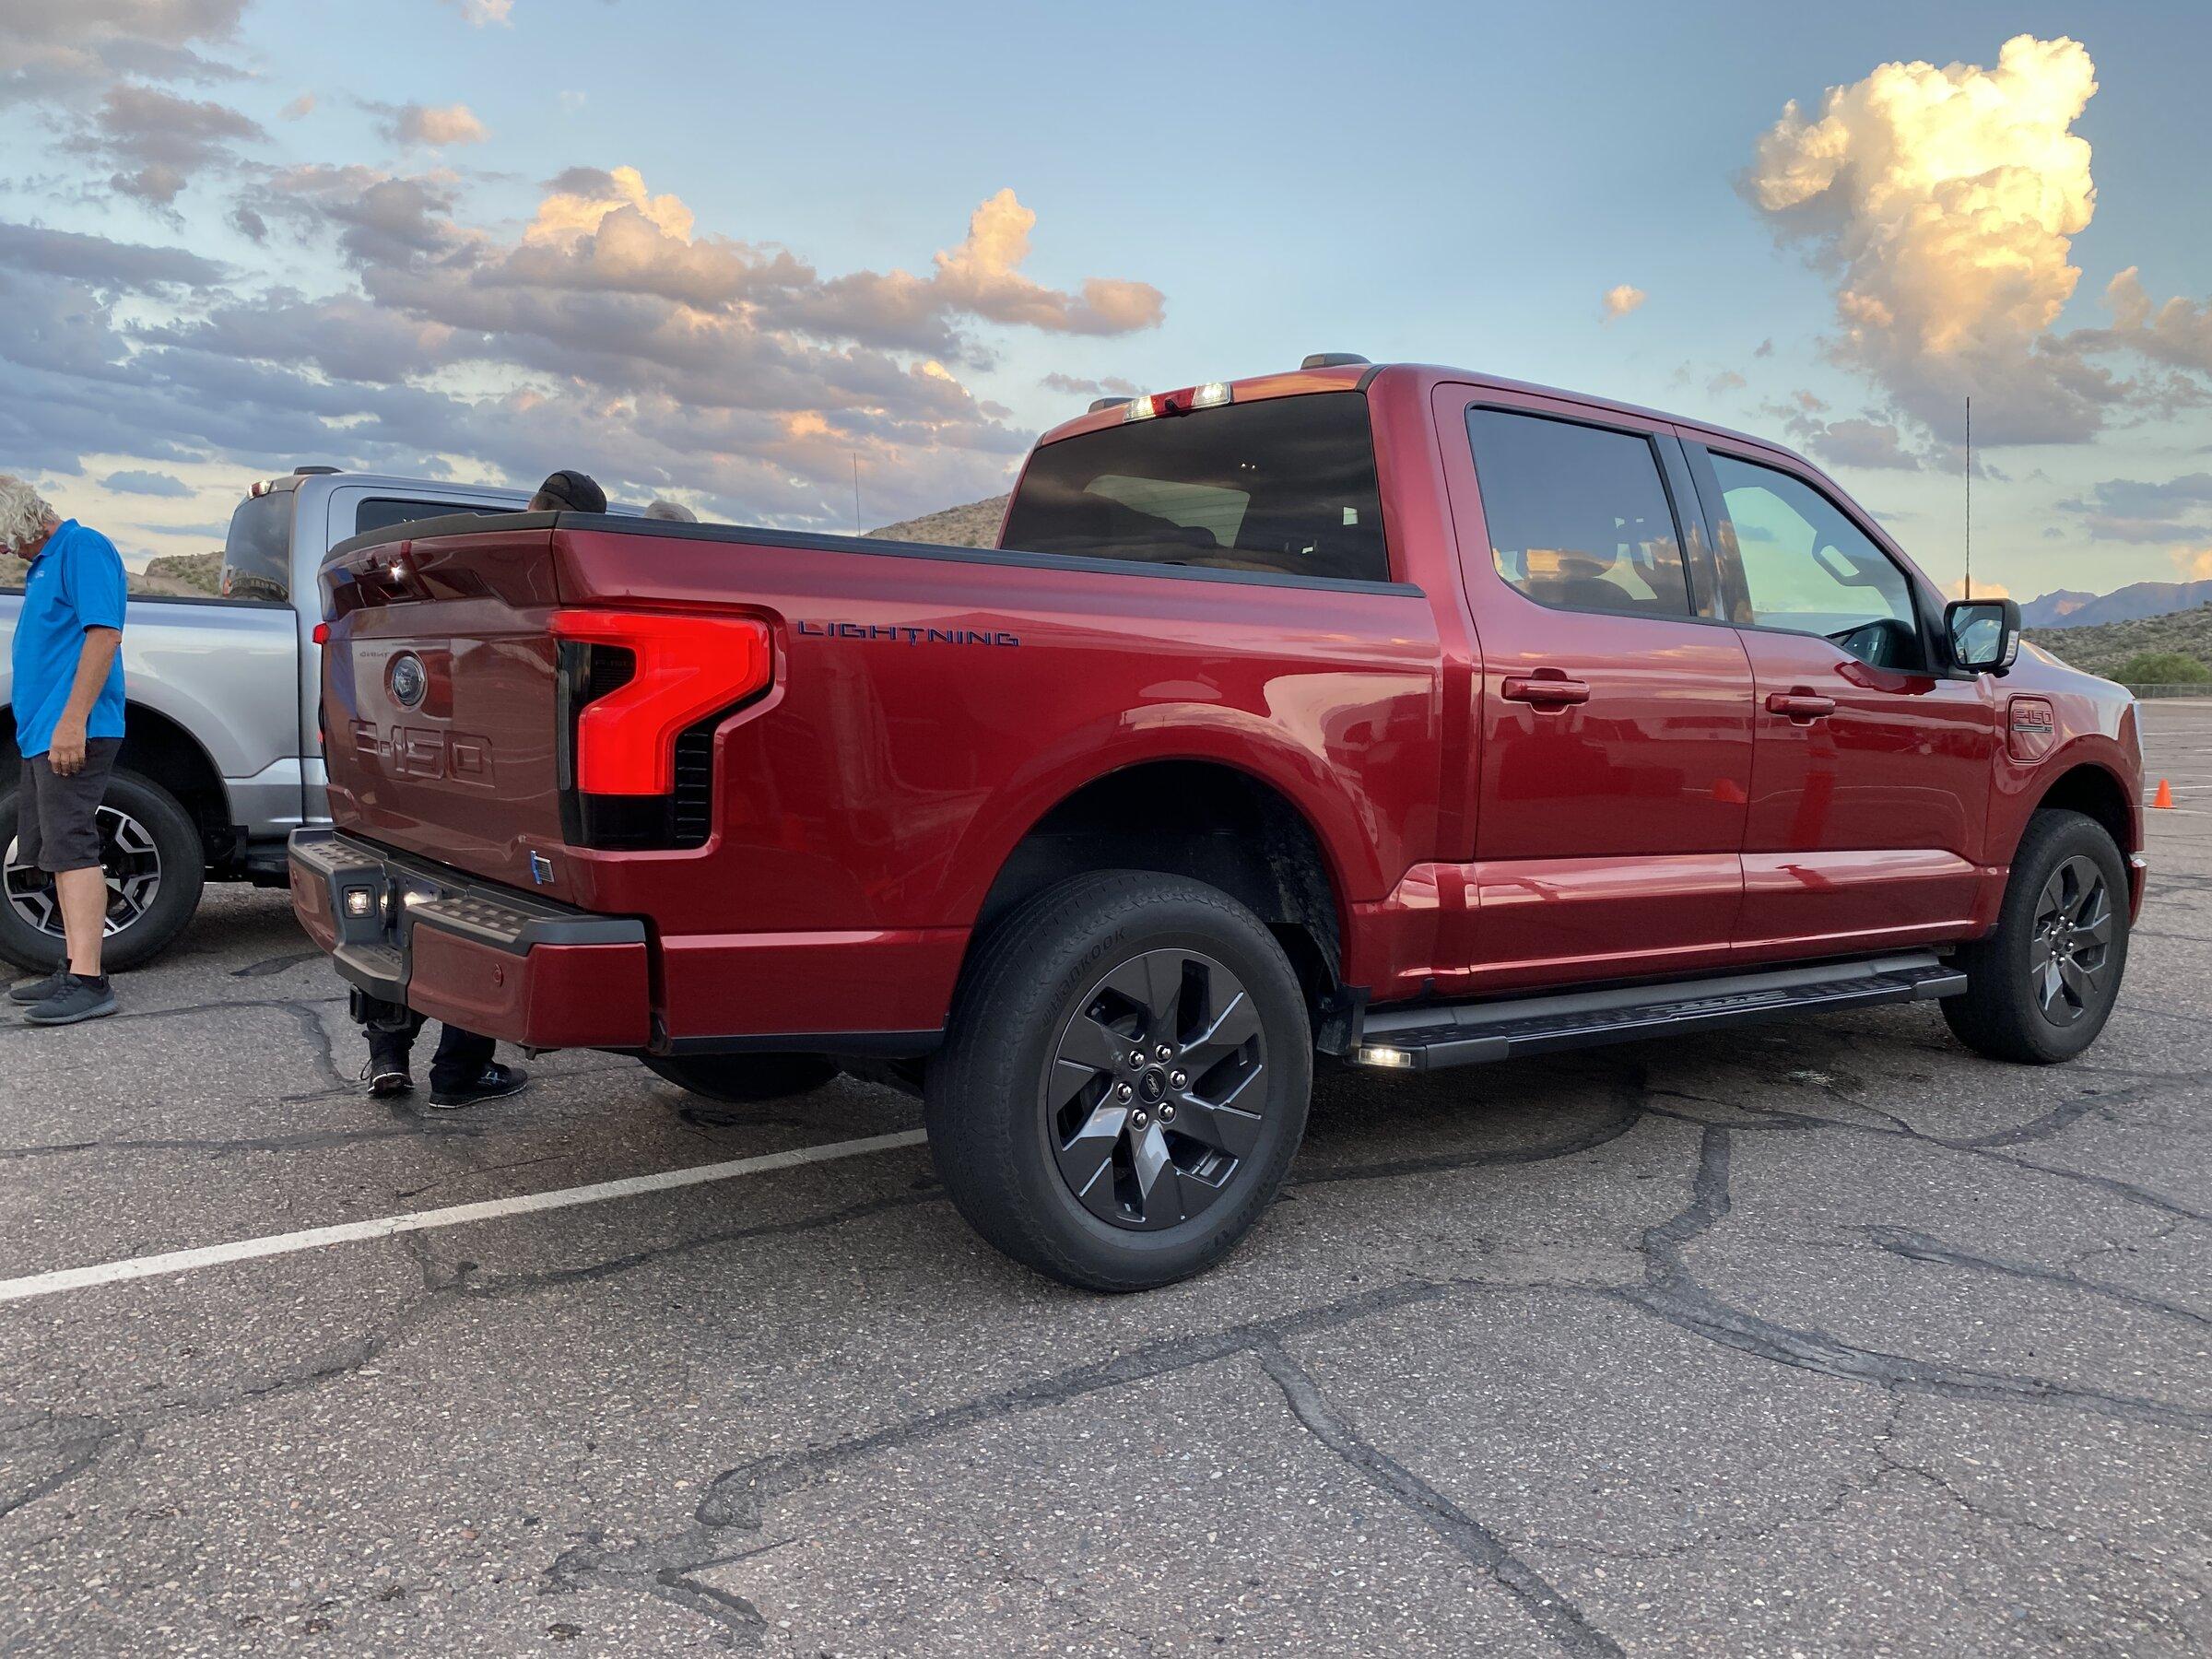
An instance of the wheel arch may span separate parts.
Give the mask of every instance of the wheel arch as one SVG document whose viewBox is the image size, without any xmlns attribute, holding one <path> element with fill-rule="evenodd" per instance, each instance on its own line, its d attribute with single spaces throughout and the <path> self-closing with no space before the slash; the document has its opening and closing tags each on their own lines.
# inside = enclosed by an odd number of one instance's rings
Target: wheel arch
<svg viewBox="0 0 2212 1659">
<path fill-rule="evenodd" d="M 1024 900 L 1064 878 L 1096 869 L 1126 868 L 1184 876 L 1221 888 L 1253 912 L 1282 940 L 1320 1020 L 1341 1003 L 1347 905 L 1345 882 L 1312 818 L 1275 782 L 1216 757 L 1173 756 L 1140 759 L 1087 779 L 1038 813 L 1000 861 L 977 914 L 968 957 L 994 924 Z"/>
<path fill-rule="evenodd" d="M 2116 772 L 2095 760 L 2079 760 L 2058 774 L 2035 800 L 2032 811 L 2061 809 L 2079 812 L 2104 826 L 2124 856 L 2138 848 L 2136 803 Z"/>
</svg>

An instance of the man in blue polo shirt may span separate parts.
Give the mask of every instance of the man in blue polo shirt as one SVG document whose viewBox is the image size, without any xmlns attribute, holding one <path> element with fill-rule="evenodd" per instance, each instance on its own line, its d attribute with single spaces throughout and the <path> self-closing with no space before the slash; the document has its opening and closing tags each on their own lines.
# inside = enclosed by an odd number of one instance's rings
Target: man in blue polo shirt
<svg viewBox="0 0 2212 1659">
<path fill-rule="evenodd" d="M 117 1005 L 100 961 L 108 896 L 96 817 L 124 730 L 124 671 L 118 654 L 125 618 L 126 583 L 121 559 L 108 538 L 60 515 L 25 482 L 0 474 L 0 548 L 31 562 L 12 647 L 13 700 L 22 767 L 17 835 L 18 861 L 52 873 L 64 922 L 66 959 L 53 976 L 10 991 L 13 1001 L 30 1004 L 27 1020 L 42 1025 L 71 1024 L 113 1013 Z"/>
</svg>

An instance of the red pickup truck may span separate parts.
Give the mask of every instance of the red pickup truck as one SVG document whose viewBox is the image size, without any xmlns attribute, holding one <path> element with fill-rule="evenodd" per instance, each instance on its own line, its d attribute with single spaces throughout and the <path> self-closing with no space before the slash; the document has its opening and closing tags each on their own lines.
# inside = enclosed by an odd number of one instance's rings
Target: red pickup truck
<svg viewBox="0 0 2212 1659">
<path fill-rule="evenodd" d="M 1012 1256 L 1071 1283 L 1126 1290 L 1194 1273 L 1225 1253 L 1277 1193 L 1300 1136 L 1315 1057 L 1406 1071 L 1885 1002 L 1936 999 L 1963 1041 L 2009 1061 L 2063 1061 L 2090 1043 L 2112 1006 L 2141 891 L 2140 749 L 2131 698 L 2021 642 L 2011 602 L 1946 603 L 1876 522 L 1804 459 L 1765 441 L 1607 402 L 1444 369 L 1321 356 L 1294 371 L 1103 403 L 1042 438 L 1019 477 L 996 551 L 560 513 L 429 520 L 354 538 L 325 562 L 324 735 L 335 828 L 294 838 L 290 877 L 300 919 L 361 993 L 524 1045 L 615 1050 L 702 1094 L 755 1099 L 859 1067 L 919 1087 L 940 1176 L 965 1217 Z"/>
</svg>

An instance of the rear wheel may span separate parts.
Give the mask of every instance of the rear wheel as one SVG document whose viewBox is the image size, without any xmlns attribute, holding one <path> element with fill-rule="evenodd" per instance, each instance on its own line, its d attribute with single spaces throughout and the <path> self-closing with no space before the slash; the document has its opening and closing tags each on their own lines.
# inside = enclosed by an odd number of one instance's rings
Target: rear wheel
<svg viewBox="0 0 2212 1659">
<path fill-rule="evenodd" d="M 727 1103 L 747 1103 L 769 1100 L 808 1092 L 830 1082 L 840 1069 L 828 1056 L 809 1053 L 748 1053 L 741 1054 L 644 1058 L 644 1065 L 656 1075 L 702 1098 Z"/>
<path fill-rule="evenodd" d="M 2053 1064 L 2083 1053 L 2098 1036 L 2116 999 L 2126 960 L 2129 921 L 2125 865 L 2108 831 L 2092 818 L 2071 811 L 2047 810 L 2033 815 L 2015 857 L 1998 924 L 1987 937 L 1961 948 L 1957 959 L 1969 975 L 1969 991 L 1942 1004 L 1947 1024 L 1964 1043 L 1993 1057 L 2030 1064 Z"/>
<path fill-rule="evenodd" d="M 931 1062 L 925 1091 L 926 1120 L 938 1173 L 961 1214 L 994 1246 L 1040 1272 L 1076 1286 L 1123 1292 L 1167 1284 L 1207 1268 L 1233 1246 L 1278 1192 L 1303 1131 L 1312 1077 L 1312 1041 L 1302 988 L 1280 946 L 1255 915 L 1218 890 L 1178 877 L 1107 871 L 1065 881 L 1023 905 L 985 940 L 964 979 L 944 1050 Z"/>
<path fill-rule="evenodd" d="M 120 971 L 144 964 L 167 948 L 191 921 L 204 887 L 206 853 L 199 834 L 182 806 L 167 790 L 132 772 L 112 772 L 96 818 L 109 896 L 101 958 L 104 970 Z M 5 848 L 5 868 L 0 873 L 0 956 L 26 969 L 49 969 L 60 963 L 65 953 L 62 919 L 53 879 L 46 872 L 19 862 L 18 828 L 27 802 L 19 789 L 0 799 L 0 848 Z"/>
</svg>

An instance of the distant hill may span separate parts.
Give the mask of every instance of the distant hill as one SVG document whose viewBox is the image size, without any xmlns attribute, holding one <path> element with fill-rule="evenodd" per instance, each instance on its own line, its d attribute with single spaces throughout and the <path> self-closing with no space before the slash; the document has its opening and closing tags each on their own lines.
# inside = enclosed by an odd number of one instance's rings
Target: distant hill
<svg viewBox="0 0 2212 1659">
<path fill-rule="evenodd" d="M 2028 637 L 2071 665 L 2107 677 L 2114 677 L 2122 665 L 2141 652 L 2180 651 L 2212 667 L 2212 606 L 2200 605 L 2194 608 L 2164 615 L 2092 625 L 2029 629 Z"/>
<path fill-rule="evenodd" d="M 2075 590 L 2059 590 L 2022 604 L 2022 618 L 2027 628 L 2074 628 L 2110 624 L 2180 612 L 2212 603 L 2212 579 L 2185 582 L 2143 582 L 2129 584 L 2101 596 Z"/>
<path fill-rule="evenodd" d="M 223 555 L 218 550 L 200 554 L 163 556 L 150 559 L 144 571 L 125 571 L 129 593 L 147 596 L 203 597 L 218 595 Z M 29 568 L 26 562 L 10 555 L 0 555 L 0 590 L 21 589 Z"/>
<path fill-rule="evenodd" d="M 1002 495 L 867 531 L 870 537 L 971 547 L 995 547 L 1000 526 L 1009 497 Z"/>
<path fill-rule="evenodd" d="M 162 556 L 150 559 L 141 577 L 133 577 L 134 591 L 161 592 L 190 595 L 219 595 L 223 554 L 218 550 L 196 554 Z"/>
</svg>

